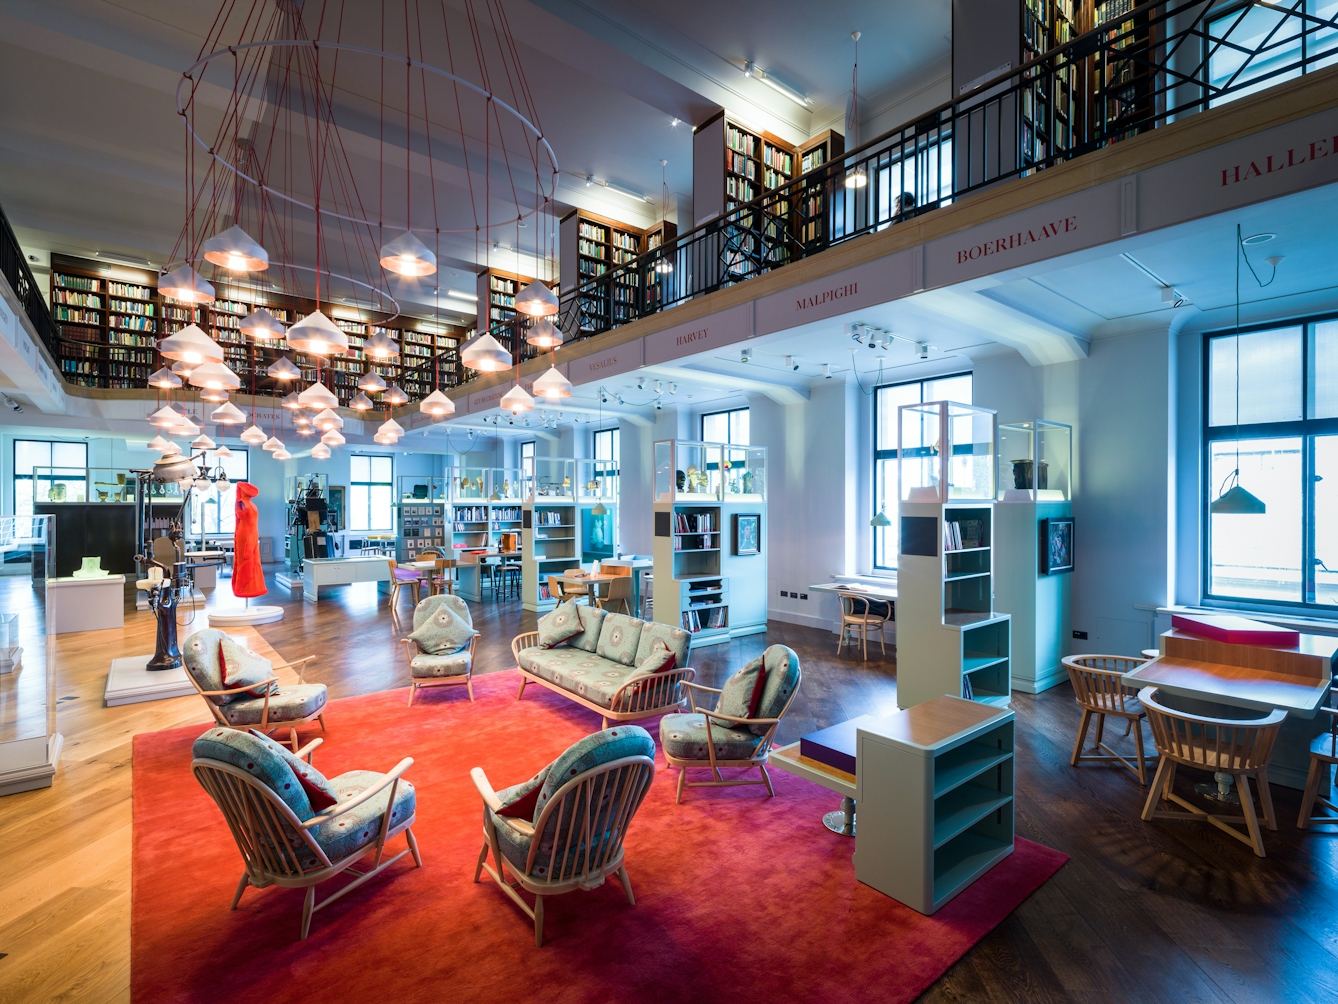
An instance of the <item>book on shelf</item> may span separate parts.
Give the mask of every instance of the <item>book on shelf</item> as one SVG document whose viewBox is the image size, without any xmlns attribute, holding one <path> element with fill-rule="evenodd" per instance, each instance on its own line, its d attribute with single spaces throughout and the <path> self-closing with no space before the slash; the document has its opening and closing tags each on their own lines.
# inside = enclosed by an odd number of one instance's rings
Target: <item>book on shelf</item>
<svg viewBox="0 0 1338 1004">
<path fill-rule="evenodd" d="M 719 629 L 725 627 L 727 614 L 727 607 L 713 607 L 708 610 L 687 610 L 682 613 L 682 627 L 690 633 L 696 633 L 703 630 Z"/>
<path fill-rule="evenodd" d="M 962 677 L 962 697 L 966 700 L 973 700 L 973 689 L 970 675 L 965 673 Z"/>
<path fill-rule="evenodd" d="M 943 525 L 944 531 L 944 551 L 950 551 L 979 548 L 985 546 L 984 539 L 984 522 L 978 518 L 956 521 L 945 521 Z"/>
<path fill-rule="evenodd" d="M 62 273 L 56 273 L 54 277 L 55 283 L 60 288 L 97 292 L 101 290 L 99 280 L 87 277 L 67 275 Z"/>
</svg>

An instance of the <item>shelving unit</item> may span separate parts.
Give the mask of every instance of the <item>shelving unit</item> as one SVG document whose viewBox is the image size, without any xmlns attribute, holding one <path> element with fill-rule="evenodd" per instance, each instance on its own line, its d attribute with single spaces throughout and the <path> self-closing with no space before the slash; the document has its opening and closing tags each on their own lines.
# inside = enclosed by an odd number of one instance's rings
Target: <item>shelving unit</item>
<svg viewBox="0 0 1338 1004">
<path fill-rule="evenodd" d="M 522 608 L 537 612 L 552 609 L 557 603 L 548 591 L 548 577 L 578 566 L 580 544 L 575 501 L 570 498 L 526 501 L 522 507 Z"/>
<path fill-rule="evenodd" d="M 722 571 L 723 522 L 721 505 L 717 501 L 712 504 L 694 503 L 656 503 L 655 508 L 655 536 L 653 550 L 656 589 L 654 613 L 656 621 L 680 627 L 692 634 L 692 645 L 705 645 L 729 641 L 730 635 L 729 581 Z"/>
<path fill-rule="evenodd" d="M 648 249 L 646 230 L 582 210 L 575 210 L 562 219 L 559 230 L 559 248 L 562 261 L 575 263 L 574 271 L 568 272 L 563 290 L 573 289 L 579 284 L 604 275 L 636 258 Z M 578 327 L 582 331 L 602 330 L 601 326 L 622 324 L 635 318 L 643 287 L 641 275 L 625 272 L 595 292 L 581 295 L 577 309 Z M 664 239 L 664 229 L 657 225 L 660 244 Z"/>
<path fill-rule="evenodd" d="M 1014 713 L 942 695 L 882 719 L 873 719 L 856 730 L 858 824 L 854 859 L 856 879 L 930 916 L 1014 850 Z"/>
<path fill-rule="evenodd" d="M 821 246 L 830 239 L 828 220 L 828 199 L 825 173 L 819 169 L 844 155 L 844 136 L 828 129 L 799 146 L 797 153 L 799 175 L 805 175 L 818 171 L 811 180 L 805 183 L 799 199 L 796 237 L 805 245 Z"/>
<path fill-rule="evenodd" d="M 154 367 L 156 339 L 163 337 L 161 305 L 157 294 L 155 273 L 52 254 L 51 259 L 51 309 L 62 335 L 59 365 L 66 381 L 80 386 L 124 389 L 144 386 Z"/>
<path fill-rule="evenodd" d="M 1076 118 L 1082 114 L 1083 86 L 1076 65 L 1059 72 L 1039 78 L 1021 92 L 1021 129 L 1020 140 L 1025 157 L 1038 162 L 1044 161 L 1054 149 L 1066 149 L 1071 144 Z M 1021 62 L 1026 63 L 1073 39 L 1090 23 L 1090 3 L 1083 0 L 1023 0 L 1021 7 Z"/>
</svg>

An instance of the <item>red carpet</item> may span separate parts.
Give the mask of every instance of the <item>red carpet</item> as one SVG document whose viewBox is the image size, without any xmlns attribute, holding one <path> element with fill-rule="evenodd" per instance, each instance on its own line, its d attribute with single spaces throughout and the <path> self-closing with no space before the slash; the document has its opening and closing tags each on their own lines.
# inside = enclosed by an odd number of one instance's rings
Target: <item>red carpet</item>
<svg viewBox="0 0 1338 1004">
<path fill-rule="evenodd" d="M 467 772 L 482 765 L 497 788 L 523 780 L 599 723 L 593 715 L 535 685 L 517 703 L 515 672 L 477 678 L 475 705 L 458 689 L 427 691 L 408 709 L 404 690 L 333 701 L 325 714 L 330 728 L 314 762 L 330 776 L 348 769 L 388 769 L 405 754 L 416 758 L 407 776 L 418 788 L 417 834 L 425 866 L 416 870 L 407 856 L 382 876 L 314 916 L 309 940 L 298 941 L 302 891 L 249 889 L 236 913 L 227 910 L 242 864 L 222 817 L 189 771 L 190 745 L 203 726 L 139 735 L 134 742 L 132 993 L 135 1002 L 300 1002 L 591 1001 L 708 1001 L 736 995 L 764 1001 L 912 1001 L 1068 860 L 1061 852 L 1019 838 L 1015 853 L 930 919 L 860 884 L 853 878 L 853 841 L 825 831 L 819 819 L 838 799 L 823 789 L 773 769 L 777 798 L 768 800 L 762 787 L 688 790 L 680 807 L 672 801 L 677 772 L 661 769 L 628 834 L 625 856 L 638 905 L 629 907 L 615 878 L 595 892 L 576 892 L 546 901 L 545 946 L 535 949 L 531 924 L 488 879 L 471 883 L 481 836 L 481 805 Z"/>
</svg>

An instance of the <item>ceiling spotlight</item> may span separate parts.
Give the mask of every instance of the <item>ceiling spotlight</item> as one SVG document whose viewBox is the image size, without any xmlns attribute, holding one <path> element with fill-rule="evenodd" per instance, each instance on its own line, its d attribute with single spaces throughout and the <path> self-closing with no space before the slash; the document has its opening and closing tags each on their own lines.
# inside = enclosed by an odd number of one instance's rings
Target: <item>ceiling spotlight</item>
<svg viewBox="0 0 1338 1004">
<path fill-rule="evenodd" d="M 656 394 L 662 394 L 662 381 L 658 380 L 654 381 L 653 387 Z"/>
<path fill-rule="evenodd" d="M 832 374 L 830 364 L 826 363 L 821 364 L 822 375 L 824 379 L 832 379 Z"/>
<path fill-rule="evenodd" d="M 785 367 L 793 371 L 797 371 L 800 367 L 792 355 L 785 355 Z"/>
<path fill-rule="evenodd" d="M 670 382 L 668 386 L 670 395 L 676 395 L 677 391 L 677 386 L 676 382 Z"/>
<path fill-rule="evenodd" d="M 918 358 L 923 360 L 928 358 L 930 346 L 924 342 L 919 342 L 917 345 L 917 350 Z"/>
<path fill-rule="evenodd" d="M 646 384 L 646 379 L 647 378 L 643 377 L 638 378 L 636 386 L 638 391 L 644 391 Z"/>
<path fill-rule="evenodd" d="M 1177 289 L 1170 286 L 1165 286 L 1161 288 L 1161 301 L 1175 307 L 1179 307 L 1185 304 L 1187 301 L 1186 297 Z"/>
<path fill-rule="evenodd" d="M 748 348 L 741 350 L 740 361 L 742 363 L 747 363 L 751 360 L 752 350 Z"/>
</svg>

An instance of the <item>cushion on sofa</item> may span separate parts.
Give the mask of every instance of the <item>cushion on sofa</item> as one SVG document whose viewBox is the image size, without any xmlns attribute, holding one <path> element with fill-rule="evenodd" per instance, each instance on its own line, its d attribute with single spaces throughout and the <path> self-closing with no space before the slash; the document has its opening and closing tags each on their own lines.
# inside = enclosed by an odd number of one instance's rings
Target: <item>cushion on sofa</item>
<svg viewBox="0 0 1338 1004">
<path fill-rule="evenodd" d="M 603 622 L 606 615 L 603 609 L 586 605 L 578 605 L 577 609 L 579 613 L 583 630 L 580 634 L 574 636 L 568 640 L 568 644 L 583 651 L 590 653 L 596 653 Z"/>
<path fill-rule="evenodd" d="M 642 621 L 623 614 L 609 612 L 604 619 L 595 653 L 606 659 L 628 666 L 635 666 L 637 649 L 642 629 Z"/>
<path fill-rule="evenodd" d="M 793 650 L 783 645 L 777 644 L 767 647 L 762 656 L 766 673 L 766 679 L 754 717 L 763 718 L 777 718 L 782 712 L 801 682 L 801 672 L 799 658 Z M 748 728 L 758 735 L 763 734 L 769 726 L 753 725 Z"/>
<path fill-rule="evenodd" d="M 441 604 L 408 636 L 424 652 L 431 655 L 445 655 L 457 652 L 467 647 L 477 632 L 449 606 Z"/>
<path fill-rule="evenodd" d="M 765 668 L 763 656 L 758 656 L 729 678 L 724 684 L 715 709 L 718 713 L 744 718 L 756 717 L 765 685 Z M 732 723 L 713 719 L 713 723 L 732 727 Z"/>
<path fill-rule="evenodd" d="M 540 647 L 549 649 L 582 633 L 584 629 L 575 600 L 568 600 L 557 605 L 554 609 L 538 619 L 537 625 Z"/>
<path fill-rule="evenodd" d="M 261 742 L 252 732 L 214 726 L 194 740 L 192 751 L 194 758 L 221 761 L 243 770 L 267 786 L 291 810 L 300 822 L 304 822 L 316 815 L 306 791 L 286 760 L 278 754 L 271 744 Z"/>
<path fill-rule="evenodd" d="M 649 657 L 657 641 L 661 642 L 674 653 L 676 667 L 686 667 L 689 662 L 689 653 L 691 638 L 690 633 L 672 625 L 649 621 L 643 624 L 636 655 L 636 665 L 640 666 L 645 659 Z"/>
<path fill-rule="evenodd" d="M 666 753 L 679 759 L 708 761 L 706 714 L 671 714 L 661 717 L 660 730 L 661 743 Z M 745 727 L 725 727 L 712 720 L 710 734 L 716 758 L 727 760 L 746 760 L 756 755 L 760 739 Z"/>
<path fill-rule="evenodd" d="M 602 707 L 609 708 L 616 693 L 629 678 L 637 673 L 637 669 L 567 646 L 561 646 L 555 649 L 529 648 L 520 653 L 520 666 L 538 677 Z"/>
</svg>

